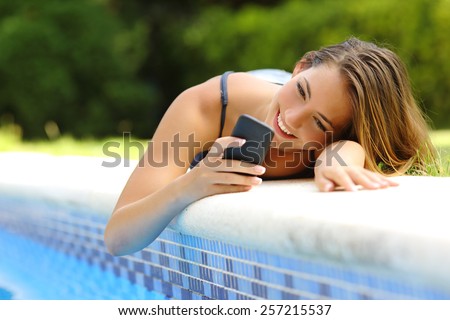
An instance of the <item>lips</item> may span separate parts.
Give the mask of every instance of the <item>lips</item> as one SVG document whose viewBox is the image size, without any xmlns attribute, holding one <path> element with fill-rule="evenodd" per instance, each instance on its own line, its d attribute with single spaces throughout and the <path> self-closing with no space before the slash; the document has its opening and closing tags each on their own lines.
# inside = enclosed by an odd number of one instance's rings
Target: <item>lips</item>
<svg viewBox="0 0 450 320">
<path fill-rule="evenodd" d="M 274 119 L 274 123 L 273 125 L 277 134 L 286 139 L 294 139 L 297 137 L 291 133 L 286 127 L 281 117 L 279 110 Z"/>
</svg>

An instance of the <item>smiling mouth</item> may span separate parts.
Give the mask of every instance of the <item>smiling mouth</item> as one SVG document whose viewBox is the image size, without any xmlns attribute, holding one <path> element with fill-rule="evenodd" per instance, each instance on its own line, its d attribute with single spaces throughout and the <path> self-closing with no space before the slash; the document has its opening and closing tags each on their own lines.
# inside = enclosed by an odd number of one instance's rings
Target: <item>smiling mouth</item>
<svg viewBox="0 0 450 320">
<path fill-rule="evenodd" d="M 278 112 L 277 115 L 274 120 L 276 129 L 279 129 L 277 130 L 276 130 L 279 135 L 285 138 L 292 139 L 296 138 L 296 136 L 287 129 L 282 120 L 280 112 Z"/>
</svg>

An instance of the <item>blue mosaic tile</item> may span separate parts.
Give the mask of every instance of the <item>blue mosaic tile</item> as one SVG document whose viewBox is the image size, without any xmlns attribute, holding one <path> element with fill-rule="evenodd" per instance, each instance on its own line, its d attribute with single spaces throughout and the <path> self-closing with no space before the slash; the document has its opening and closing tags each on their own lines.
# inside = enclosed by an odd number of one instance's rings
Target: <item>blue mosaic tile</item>
<svg viewBox="0 0 450 320">
<path fill-rule="evenodd" d="M 169 297 L 173 297 L 173 288 L 172 284 L 167 282 L 163 282 L 162 285 L 162 290 L 161 292 L 165 295 Z"/>
<path fill-rule="evenodd" d="M 161 267 L 157 267 L 153 265 L 151 267 L 150 265 L 150 270 L 151 276 L 156 278 L 161 279 L 163 278 L 162 268 Z"/>
<path fill-rule="evenodd" d="M 166 267 L 170 267 L 170 263 L 169 258 L 163 255 L 159 255 L 159 264 Z"/>
<path fill-rule="evenodd" d="M 199 279 L 200 279 L 200 266 L 196 264 L 189 264 L 190 273 L 189 274 L 193 277 Z"/>
<path fill-rule="evenodd" d="M 103 236 L 104 225 L 107 219 L 98 217 L 86 212 L 72 212 L 68 215 L 62 212 L 58 219 L 50 219 L 47 206 L 33 206 L 27 214 L 17 210 L 10 204 L 13 214 L 3 215 L 0 211 L 0 227 L 8 228 L 51 247 L 98 266 L 102 269 L 112 271 L 115 275 L 143 285 L 148 289 L 157 290 L 179 299 L 202 299 L 207 298 L 250 299 L 256 297 L 274 299 L 301 299 L 319 297 L 326 297 L 338 299 L 382 299 L 386 297 L 416 297 L 426 299 L 448 299 L 450 295 L 426 288 L 420 285 L 359 272 L 335 265 L 279 256 L 224 243 L 181 234 L 172 230 L 168 229 L 147 249 L 128 257 L 115 258 L 109 255 L 104 247 Z M 41 215 L 40 209 L 46 213 Z"/>
<path fill-rule="evenodd" d="M 299 300 L 302 298 L 299 295 L 293 294 L 289 292 L 283 292 L 285 291 L 281 292 L 281 299 L 284 300 Z"/>
<path fill-rule="evenodd" d="M 207 283 L 203 282 L 202 281 L 202 285 L 204 290 L 204 296 L 207 297 L 212 297 L 211 285 Z"/>
<path fill-rule="evenodd" d="M 135 260 L 134 265 L 134 270 L 135 272 L 139 272 L 143 273 L 145 272 L 144 267 L 144 263 L 140 262 L 136 262 Z"/>
<path fill-rule="evenodd" d="M 182 290 L 181 288 L 181 299 L 184 300 L 191 300 L 193 299 L 193 295 L 192 292 L 183 288 Z"/>
<path fill-rule="evenodd" d="M 129 273 L 128 269 L 122 267 L 121 269 L 119 266 L 120 273 L 119 277 L 126 279 L 128 278 L 128 271 Z M 79 259 L 82 260 L 84 259 Z"/>
<path fill-rule="evenodd" d="M 147 251 L 142 251 L 142 259 L 146 261 L 150 261 L 152 260 L 152 256 L 151 252 Z"/>
<path fill-rule="evenodd" d="M 212 284 L 210 285 L 211 289 L 211 298 L 214 299 L 224 300 L 228 299 L 228 294 L 226 290 L 223 288 Z"/>
<path fill-rule="evenodd" d="M 259 297 L 267 299 L 268 298 L 267 289 L 268 291 L 267 286 L 265 286 L 262 284 L 256 283 L 254 281 L 251 285 L 252 289 L 252 294 Z"/>
<path fill-rule="evenodd" d="M 136 282 L 136 273 L 132 271 L 128 271 L 128 277 L 127 277 L 130 282 L 135 284 Z"/>
<path fill-rule="evenodd" d="M 121 275 L 120 267 L 119 267 L 115 265 L 114 267 L 113 265 L 113 273 L 118 277 L 122 276 Z"/>
<path fill-rule="evenodd" d="M 162 293 L 163 291 L 163 284 L 161 280 L 153 277 L 153 285 L 154 291 Z"/>
<path fill-rule="evenodd" d="M 239 300 L 250 300 L 252 299 L 248 296 L 244 294 L 236 294 L 236 299 Z"/>
<path fill-rule="evenodd" d="M 204 286 L 204 282 L 198 279 L 190 278 L 189 279 L 189 289 L 195 292 L 197 292 L 203 294 L 205 293 Z"/>
<path fill-rule="evenodd" d="M 207 281 L 211 282 L 213 279 L 212 272 L 213 271 L 208 268 L 201 266 L 199 267 L 200 273 L 200 278 Z"/>
<path fill-rule="evenodd" d="M 237 277 L 232 275 L 227 274 L 223 274 L 223 282 L 225 287 L 231 288 L 237 290 L 239 290 L 239 286 L 238 284 L 239 282 Z"/>
<path fill-rule="evenodd" d="M 209 265 L 208 262 L 208 254 L 205 252 L 201 252 L 201 263 L 204 265 Z"/>
<path fill-rule="evenodd" d="M 136 273 L 135 278 L 136 276 L 136 283 L 141 286 L 144 287 L 145 287 L 144 276 L 144 274 L 142 273 Z"/>
<path fill-rule="evenodd" d="M 182 286 L 183 284 L 182 276 L 178 273 L 173 271 L 169 271 L 169 282 L 177 285 Z"/>
<path fill-rule="evenodd" d="M 281 298 L 281 292 L 278 288 L 268 287 L 267 288 L 266 297 L 264 299 L 276 300 L 280 300 Z"/>
<path fill-rule="evenodd" d="M 240 292 L 245 293 L 252 294 L 252 282 L 247 279 L 238 278 L 238 284 Z"/>
<path fill-rule="evenodd" d="M 253 266 L 253 278 L 260 280 L 262 280 L 262 274 L 261 267 Z"/>
<path fill-rule="evenodd" d="M 144 274 L 144 284 L 146 288 L 150 291 L 153 291 L 154 289 L 154 284 L 153 280 L 154 278 L 149 276 L 145 276 Z"/>
<path fill-rule="evenodd" d="M 228 300 L 237 300 L 237 293 L 232 291 L 228 291 Z"/>
<path fill-rule="evenodd" d="M 188 262 L 184 261 L 178 261 L 178 270 L 183 273 L 188 274 L 190 274 L 190 264 Z"/>
</svg>

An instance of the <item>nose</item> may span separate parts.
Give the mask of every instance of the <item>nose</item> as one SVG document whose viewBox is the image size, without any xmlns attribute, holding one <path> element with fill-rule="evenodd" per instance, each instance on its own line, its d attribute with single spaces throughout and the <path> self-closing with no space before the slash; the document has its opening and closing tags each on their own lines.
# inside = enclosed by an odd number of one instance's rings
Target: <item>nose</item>
<svg viewBox="0 0 450 320">
<path fill-rule="evenodd" d="M 291 108 L 287 109 L 285 112 L 285 122 L 287 126 L 293 129 L 297 129 L 301 127 L 305 123 L 306 119 L 310 117 L 312 114 L 312 110 L 306 106 L 302 105 L 304 106 L 298 106 Z"/>
</svg>

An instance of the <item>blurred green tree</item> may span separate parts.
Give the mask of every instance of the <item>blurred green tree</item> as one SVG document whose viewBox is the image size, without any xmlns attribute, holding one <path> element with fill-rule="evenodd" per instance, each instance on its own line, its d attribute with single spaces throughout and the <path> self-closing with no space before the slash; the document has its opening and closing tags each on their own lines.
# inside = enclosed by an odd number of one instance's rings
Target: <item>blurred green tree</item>
<svg viewBox="0 0 450 320">
<path fill-rule="evenodd" d="M 220 0 L 174 1 L 77 0 L 23 0 L 19 2 L 0 0 L 0 115 L 12 113 L 28 137 L 43 136 L 45 123 L 53 120 L 63 133 L 69 133 L 79 136 L 102 136 L 128 131 L 139 137 L 150 137 L 164 111 L 181 91 L 227 70 L 243 71 L 262 68 L 292 69 L 295 63 L 305 52 L 355 36 L 362 39 L 387 44 L 402 57 L 409 69 L 417 97 L 437 128 L 450 127 L 450 104 L 447 98 L 447 92 L 450 85 L 450 43 L 448 39 L 450 28 L 450 2 L 446 0 L 375 1 L 369 0 L 283 0 Z"/>
<path fill-rule="evenodd" d="M 134 123 L 139 130 L 148 132 L 154 120 L 152 105 L 158 102 L 158 93 L 151 86 L 139 80 L 136 76 L 147 55 L 146 41 L 149 30 L 145 25 L 135 24 L 125 29 L 120 19 L 103 5 L 88 0 L 42 1 L 38 3 L 29 0 L 16 3 L 1 3 L 3 17 L 0 26 L 0 113 L 11 113 L 22 127 L 25 137 L 41 137 L 45 135 L 45 123 L 49 121 L 55 122 L 63 133 L 70 133 L 76 136 L 98 136 L 116 133 L 123 129 L 131 130 Z M 140 120 L 147 117 L 145 126 Z"/>
<path fill-rule="evenodd" d="M 407 65 L 418 100 L 437 128 L 450 127 L 450 105 L 446 93 L 450 85 L 448 74 L 450 67 L 450 44 L 448 37 L 450 26 L 450 2 L 446 0 L 431 1 L 427 0 L 396 1 L 384 0 L 375 1 L 365 0 L 350 0 L 336 1 L 328 0 L 304 1 L 288 0 L 274 7 L 264 7 L 253 4 L 243 6 L 237 11 L 220 4 L 207 7 L 187 25 L 180 26 L 176 31 L 178 42 L 173 41 L 174 51 L 182 52 L 180 66 L 192 66 L 196 70 L 188 69 L 180 75 L 185 83 L 196 83 L 227 70 L 241 71 L 270 67 L 291 70 L 297 60 L 306 52 L 330 44 L 340 42 L 351 36 L 385 45 L 397 52 Z"/>
</svg>

